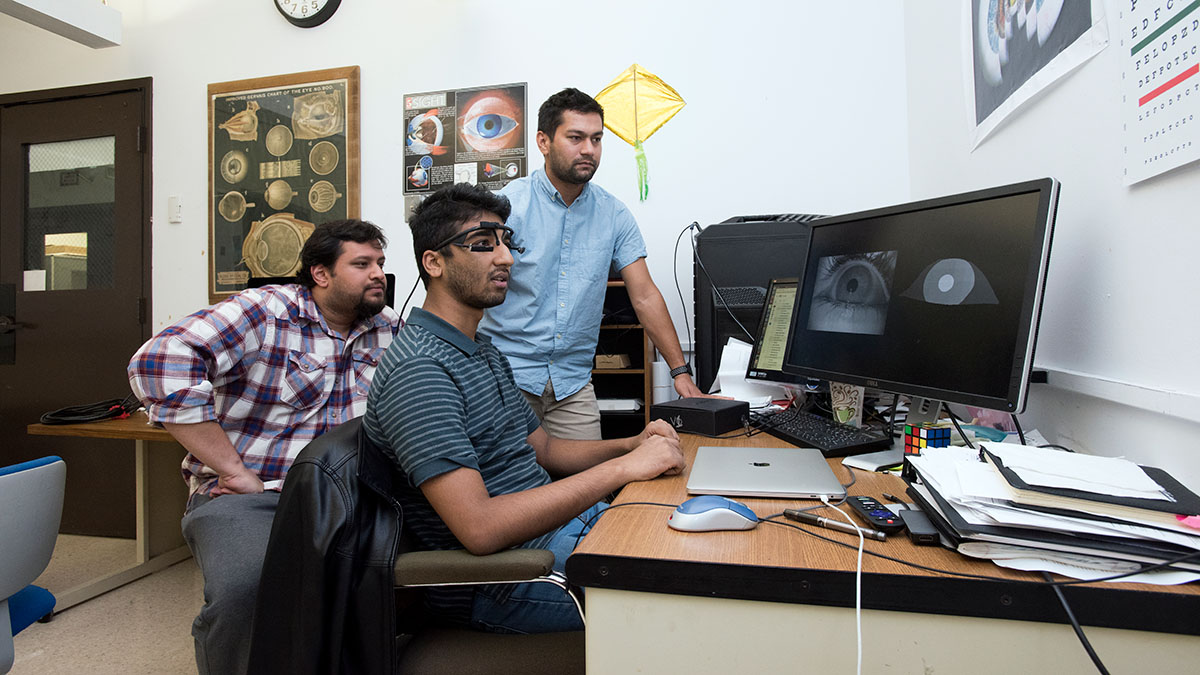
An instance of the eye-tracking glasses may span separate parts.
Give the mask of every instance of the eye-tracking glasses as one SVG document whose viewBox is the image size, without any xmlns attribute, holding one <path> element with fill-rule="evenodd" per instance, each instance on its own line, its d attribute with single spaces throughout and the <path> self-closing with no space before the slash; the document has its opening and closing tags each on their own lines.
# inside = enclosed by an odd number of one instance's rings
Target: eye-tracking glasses
<svg viewBox="0 0 1200 675">
<path fill-rule="evenodd" d="M 505 247 L 516 253 L 524 253 L 525 247 L 517 247 L 513 245 L 514 230 L 509 227 L 498 222 L 488 221 L 481 221 L 479 225 L 456 234 L 439 243 L 430 249 L 436 251 L 448 245 L 452 245 L 463 248 L 475 253 L 486 253 L 494 251 L 498 244 L 503 243 Z M 489 232 L 491 237 L 486 236 Z"/>
</svg>

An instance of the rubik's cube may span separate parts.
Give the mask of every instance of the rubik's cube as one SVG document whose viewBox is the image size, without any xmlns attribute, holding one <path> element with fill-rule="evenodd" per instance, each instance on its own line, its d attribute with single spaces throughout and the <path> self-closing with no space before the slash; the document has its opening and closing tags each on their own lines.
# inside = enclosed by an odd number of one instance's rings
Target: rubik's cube
<svg viewBox="0 0 1200 675">
<path fill-rule="evenodd" d="M 951 445 L 951 431 L 949 427 L 939 427 L 927 424 L 917 425 L 906 424 L 904 429 L 905 445 L 904 451 L 906 455 L 920 455 L 923 448 L 930 447 L 947 447 Z"/>
</svg>

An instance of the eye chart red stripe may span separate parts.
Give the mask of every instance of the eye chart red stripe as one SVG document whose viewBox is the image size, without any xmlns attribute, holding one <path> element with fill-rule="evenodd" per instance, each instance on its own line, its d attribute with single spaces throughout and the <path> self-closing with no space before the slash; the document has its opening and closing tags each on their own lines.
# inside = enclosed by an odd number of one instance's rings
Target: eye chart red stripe
<svg viewBox="0 0 1200 675">
<path fill-rule="evenodd" d="M 1138 100 L 1139 107 L 1145 104 L 1156 97 L 1175 86 L 1184 80 L 1200 72 L 1200 64 L 1196 64 L 1191 67 L 1160 86 L 1156 88 Z"/>
</svg>

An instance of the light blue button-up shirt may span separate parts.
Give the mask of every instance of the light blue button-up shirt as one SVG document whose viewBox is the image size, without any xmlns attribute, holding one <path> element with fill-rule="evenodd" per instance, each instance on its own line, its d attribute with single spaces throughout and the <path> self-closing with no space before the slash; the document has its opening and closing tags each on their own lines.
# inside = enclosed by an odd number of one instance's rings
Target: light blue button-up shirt
<svg viewBox="0 0 1200 675">
<path fill-rule="evenodd" d="M 506 301 L 486 311 L 478 330 L 489 337 L 511 362 L 516 383 L 523 390 L 540 396 L 549 379 L 559 400 L 579 391 L 589 382 L 597 341 L 610 265 L 614 263 L 618 270 L 646 256 L 646 248 L 635 219 L 622 202 L 593 183 L 588 183 L 578 198 L 568 207 L 542 169 L 530 176 L 510 183 L 501 191 L 512 203 L 512 213 L 506 223 L 515 230 L 514 245 L 526 247 L 524 253 L 515 253 Z"/>
</svg>

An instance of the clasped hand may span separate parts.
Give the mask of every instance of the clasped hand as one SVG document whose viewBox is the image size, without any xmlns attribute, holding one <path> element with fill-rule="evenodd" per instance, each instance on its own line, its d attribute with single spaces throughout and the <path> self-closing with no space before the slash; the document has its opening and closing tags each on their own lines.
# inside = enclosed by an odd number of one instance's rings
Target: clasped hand
<svg viewBox="0 0 1200 675">
<path fill-rule="evenodd" d="M 636 445 L 628 456 L 635 464 L 635 471 L 642 481 L 662 475 L 678 475 L 687 464 L 679 444 L 679 438 L 674 428 L 663 420 L 653 420 L 639 436 L 635 437 Z"/>
</svg>

